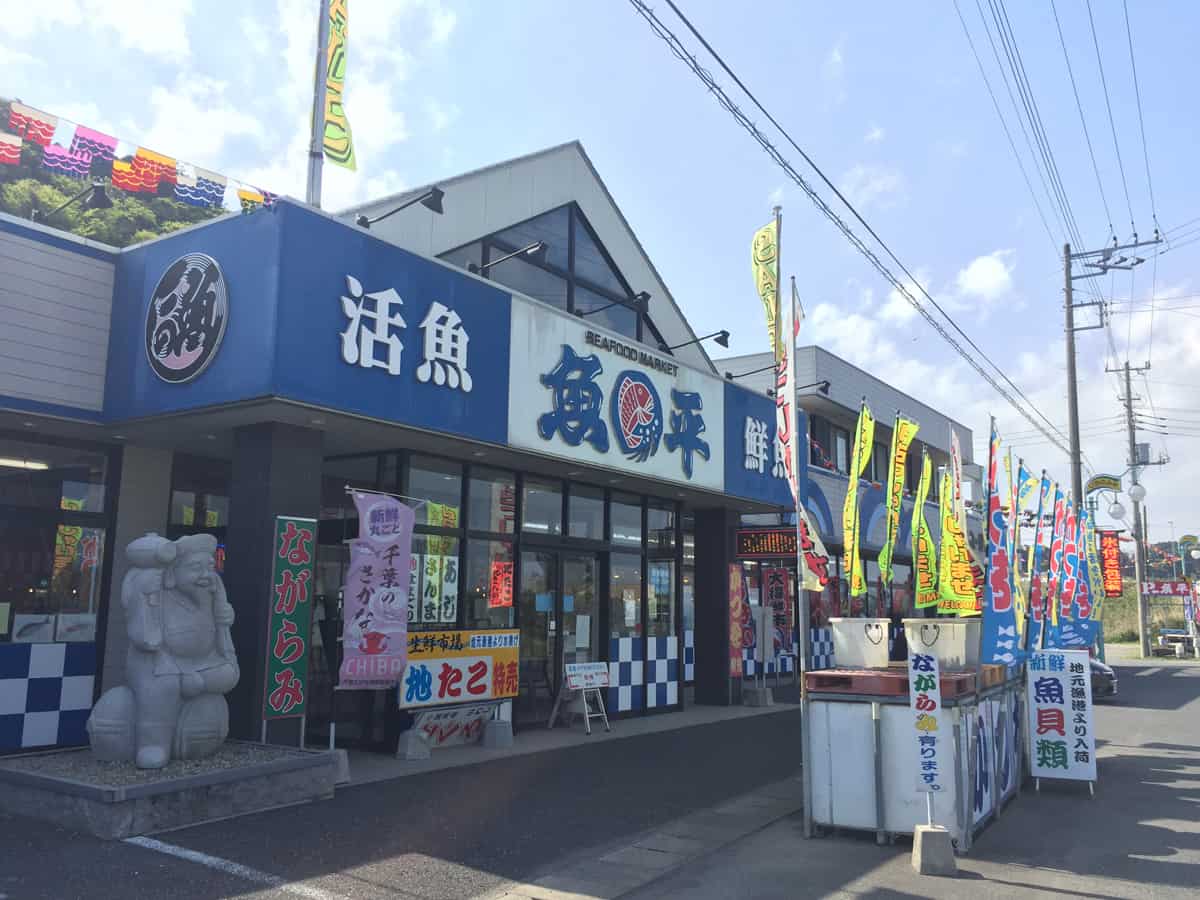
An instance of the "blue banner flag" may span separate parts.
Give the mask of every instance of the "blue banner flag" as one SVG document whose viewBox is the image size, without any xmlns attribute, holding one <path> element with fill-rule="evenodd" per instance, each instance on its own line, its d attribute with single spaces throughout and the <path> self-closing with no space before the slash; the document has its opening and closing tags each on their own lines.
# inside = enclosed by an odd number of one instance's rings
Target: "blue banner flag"
<svg viewBox="0 0 1200 900">
<path fill-rule="evenodd" d="M 1008 524 L 1003 508 L 998 476 L 1000 441 L 993 418 L 991 424 L 988 477 L 987 516 L 986 525 L 988 542 L 987 561 L 981 631 L 981 663 L 1011 665 L 1019 661 L 1019 655 L 1010 567 L 1008 539 Z"/>
</svg>

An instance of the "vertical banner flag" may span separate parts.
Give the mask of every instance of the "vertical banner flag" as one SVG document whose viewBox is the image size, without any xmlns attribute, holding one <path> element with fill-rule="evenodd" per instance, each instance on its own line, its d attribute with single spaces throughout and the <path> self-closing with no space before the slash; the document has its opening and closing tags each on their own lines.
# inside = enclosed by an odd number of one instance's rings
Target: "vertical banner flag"
<svg viewBox="0 0 1200 900">
<path fill-rule="evenodd" d="M 799 534 L 799 547 L 804 560 L 803 573 L 803 589 L 819 593 L 824 591 L 830 580 L 829 567 L 829 554 L 803 503 L 798 503 L 797 507 Z"/>
<path fill-rule="evenodd" d="M 953 508 L 953 485 L 951 471 L 943 472 L 939 502 L 941 537 L 938 576 L 938 613 L 958 614 L 965 610 L 974 612 L 976 600 L 975 586 L 965 534 Z"/>
<path fill-rule="evenodd" d="M 779 322 L 779 273 L 778 220 L 774 220 L 755 233 L 752 243 L 752 268 L 756 290 L 763 304 L 766 317 L 769 337 L 775 359 L 779 360 L 783 342 L 777 330 Z"/>
<path fill-rule="evenodd" d="M 1092 700 L 1088 654 L 1085 650 L 1039 650 L 1030 655 L 1027 674 L 1027 698 L 1030 772 L 1035 777 L 1096 781 L 1095 741 L 1092 723 Z"/>
<path fill-rule="evenodd" d="M 1060 588 L 1060 609 L 1059 616 L 1060 622 L 1072 619 L 1074 615 L 1073 609 L 1078 588 L 1079 568 L 1078 526 L 1077 514 L 1073 501 L 1067 500 L 1065 513 Z"/>
<path fill-rule="evenodd" d="M 1018 638 L 1022 638 L 1028 609 L 1027 596 L 1021 565 L 1020 540 L 1022 501 L 1023 494 L 1021 487 L 1027 481 L 1028 475 L 1023 460 L 1018 459 L 1017 480 L 1013 483 L 1008 527 L 1009 545 L 1010 580 L 1013 594 L 1014 612 Z"/>
<path fill-rule="evenodd" d="M 845 547 L 843 568 L 849 583 L 849 596 L 854 597 L 866 594 L 866 585 L 860 553 L 858 494 L 859 480 L 862 476 L 871 457 L 875 420 L 864 399 L 861 406 L 856 429 L 849 475 L 849 481 L 843 509 L 843 540 Z"/>
<path fill-rule="evenodd" d="M 1084 510 L 1081 515 L 1081 541 L 1083 546 L 1081 557 L 1083 568 L 1081 588 L 1086 588 L 1086 596 L 1077 597 L 1080 619 L 1099 621 L 1100 598 L 1103 596 L 1100 590 L 1100 571 L 1093 518 L 1088 511 Z"/>
<path fill-rule="evenodd" d="M 951 459 L 951 467 L 953 482 L 952 508 L 955 516 L 960 523 L 965 533 L 967 526 L 965 506 L 965 500 L 962 489 L 963 469 L 961 448 L 957 433 L 951 425 L 950 429 Z"/>
<path fill-rule="evenodd" d="M 1093 613 L 1091 599 L 1092 593 L 1089 561 L 1087 547 L 1088 530 L 1086 509 L 1081 509 L 1078 513 L 1074 529 L 1074 543 L 1068 553 L 1069 563 L 1073 563 L 1074 575 L 1073 611 L 1065 611 L 1058 646 L 1082 649 L 1090 648 L 1095 639 Z"/>
<path fill-rule="evenodd" d="M 791 302 L 779 309 L 779 351 L 776 356 L 776 433 L 775 448 L 776 458 L 783 460 L 787 479 L 795 503 L 799 507 L 801 486 L 798 481 L 798 447 L 801 436 L 795 433 L 796 415 L 795 339 L 800 325 L 795 284 L 793 279 Z M 775 334 L 770 334 L 771 341 L 775 343 Z"/>
<path fill-rule="evenodd" d="M 985 586 L 985 598 L 982 618 L 980 663 L 999 664 L 1011 665 L 1017 661 L 1016 629 L 1011 588 L 1007 522 L 1001 503 L 1001 486 L 998 482 L 1000 441 L 993 418 L 991 422 L 989 450 L 987 510 L 987 566 Z"/>
<path fill-rule="evenodd" d="M 945 788 L 944 779 L 954 771 L 947 757 L 941 751 L 947 744 L 940 739 L 947 734 L 941 726 L 949 722 L 948 718 L 938 721 L 942 711 L 939 664 L 936 655 L 912 652 L 909 656 L 910 707 L 918 752 L 917 756 L 918 764 L 916 790 L 920 792 L 939 792 Z"/>
<path fill-rule="evenodd" d="M 327 68 L 324 113 L 323 148 L 325 156 L 333 162 L 350 170 L 356 170 L 356 162 L 350 126 L 344 108 L 344 82 L 346 67 L 346 45 L 348 33 L 348 0 L 330 0 L 329 15 L 329 34 L 327 54 Z"/>
<path fill-rule="evenodd" d="M 903 418 L 897 413 L 892 436 L 890 465 L 885 499 L 886 523 L 886 536 L 877 558 L 881 582 L 891 583 L 893 579 L 892 562 L 896 542 L 898 538 L 908 450 L 919 429 L 918 424 Z"/>
<path fill-rule="evenodd" d="M 1116 598 L 1122 596 L 1123 584 L 1122 579 L 1119 540 L 1119 532 L 1114 530 L 1104 530 L 1099 532 L 1100 548 L 1099 552 L 1104 592 L 1104 598 Z"/>
<path fill-rule="evenodd" d="M 300 717 L 306 713 L 308 684 L 309 642 L 312 617 L 311 593 L 314 581 L 316 519 L 277 516 L 275 522 L 272 561 L 273 583 L 263 701 L 263 718 L 267 720 Z"/>
<path fill-rule="evenodd" d="M 745 574 L 740 564 L 732 562 L 729 566 L 729 602 L 730 618 L 729 641 L 729 675 L 734 678 L 741 678 L 743 674 L 743 647 L 747 645 L 744 640 L 744 633 L 749 630 L 749 636 L 753 638 L 753 624 L 747 597 Z"/>
<path fill-rule="evenodd" d="M 393 496 L 354 492 L 352 496 L 358 512 L 360 537 L 351 543 L 351 559 L 343 591 L 343 654 L 338 689 L 387 689 L 399 683 L 407 661 L 408 595 L 414 510 Z"/>
<path fill-rule="evenodd" d="M 1061 574 L 1065 528 L 1066 502 L 1061 487 L 1056 485 L 1054 495 L 1052 532 L 1050 537 L 1047 588 L 1043 595 L 1044 617 L 1040 646 L 1045 647 L 1049 639 L 1056 637 L 1059 624 L 1058 594 Z"/>
<path fill-rule="evenodd" d="M 1043 551 L 1045 545 L 1043 524 L 1044 512 L 1053 494 L 1052 484 L 1044 469 L 1040 484 L 1033 546 L 1030 549 L 1029 626 L 1023 643 L 1026 648 L 1039 646 L 1041 629 L 1045 611 L 1044 596 L 1044 580 L 1042 571 Z"/>
<path fill-rule="evenodd" d="M 938 602 L 936 550 L 925 515 L 925 505 L 930 486 L 932 465 L 926 449 L 922 448 L 922 470 L 915 496 L 911 529 L 912 541 L 912 556 L 914 563 L 914 579 L 915 607 L 919 609 L 935 606 Z"/>
<path fill-rule="evenodd" d="M 789 570 L 781 567 L 763 568 L 763 577 L 765 592 L 764 603 L 771 611 L 774 640 L 774 657 L 783 654 L 791 654 L 793 643 L 792 635 L 794 628 L 793 603 Z"/>
</svg>

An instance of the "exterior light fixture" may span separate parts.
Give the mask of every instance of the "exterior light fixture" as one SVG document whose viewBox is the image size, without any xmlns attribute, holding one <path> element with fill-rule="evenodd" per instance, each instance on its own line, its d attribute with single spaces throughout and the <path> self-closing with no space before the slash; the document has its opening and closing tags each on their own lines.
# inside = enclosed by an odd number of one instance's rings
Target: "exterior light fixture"
<svg viewBox="0 0 1200 900">
<path fill-rule="evenodd" d="M 411 198 L 390 211 L 375 217 L 368 217 L 364 214 L 358 215 L 355 220 L 357 225 L 367 229 L 374 224 L 418 203 L 437 214 L 443 214 L 443 207 L 442 200 L 445 193 L 439 188 L 434 186 L 421 195 Z"/>
<path fill-rule="evenodd" d="M 76 202 L 86 197 L 84 204 L 84 209 L 107 209 L 113 206 L 112 200 L 108 197 L 104 182 L 98 180 L 48 213 L 43 213 L 36 208 L 31 209 L 30 216 L 31 221 L 46 220 Z"/>
<path fill-rule="evenodd" d="M 730 334 L 728 330 L 722 330 L 675 345 L 669 346 L 662 344 L 659 345 L 659 349 L 664 352 L 673 351 L 677 349 L 711 339 L 721 347 L 728 348 Z"/>
<path fill-rule="evenodd" d="M 481 266 L 474 263 L 468 263 L 468 270 L 474 274 L 482 274 L 492 267 L 501 263 L 517 257 L 526 257 L 537 264 L 541 265 L 545 264 L 548 249 L 548 245 L 543 241 L 537 241 L 504 256 L 486 263 Z"/>
<path fill-rule="evenodd" d="M 1136 503 L 1140 503 L 1144 501 L 1146 496 L 1146 491 L 1143 485 L 1134 483 L 1129 489 L 1128 492 L 1129 497 Z"/>
<path fill-rule="evenodd" d="M 599 312 L 617 305 L 630 305 L 625 301 L 618 300 L 587 310 L 575 310 L 575 315 L 581 318 Z M 649 293 L 643 291 L 636 294 L 633 299 L 634 303 L 643 313 L 646 311 L 650 297 Z"/>
</svg>

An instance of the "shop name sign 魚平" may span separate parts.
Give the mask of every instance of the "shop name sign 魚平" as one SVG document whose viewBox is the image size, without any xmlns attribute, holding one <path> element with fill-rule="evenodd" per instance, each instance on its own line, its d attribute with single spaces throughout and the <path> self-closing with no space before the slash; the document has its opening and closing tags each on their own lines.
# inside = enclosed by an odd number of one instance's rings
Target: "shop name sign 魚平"
<svg viewBox="0 0 1200 900">
<path fill-rule="evenodd" d="M 677 363 L 659 357 L 633 345 L 604 335 L 592 330 L 587 330 L 584 337 L 585 343 L 607 352 L 615 354 L 643 366 L 673 377 L 677 374 L 679 367 Z"/>
</svg>

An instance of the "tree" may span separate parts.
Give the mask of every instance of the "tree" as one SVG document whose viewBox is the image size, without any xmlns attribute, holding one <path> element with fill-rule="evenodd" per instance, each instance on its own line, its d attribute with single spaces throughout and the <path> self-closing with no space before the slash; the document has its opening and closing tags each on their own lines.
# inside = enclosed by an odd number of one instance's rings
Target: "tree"
<svg viewBox="0 0 1200 900">
<path fill-rule="evenodd" d="M 197 207 L 164 197 L 125 192 L 108 186 L 107 192 L 114 205 L 108 209 L 85 209 L 82 200 L 47 218 L 40 219 L 42 224 L 115 247 L 126 247 L 227 213 L 223 208 Z M 42 216 L 52 211 L 88 186 L 90 181 L 52 173 L 42 166 L 43 147 L 27 140 L 23 145 L 19 165 L 0 165 L 0 211 L 28 220 L 35 207 Z M 0 123 L 8 123 L 10 105 L 3 101 L 0 105 Z"/>
</svg>

